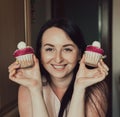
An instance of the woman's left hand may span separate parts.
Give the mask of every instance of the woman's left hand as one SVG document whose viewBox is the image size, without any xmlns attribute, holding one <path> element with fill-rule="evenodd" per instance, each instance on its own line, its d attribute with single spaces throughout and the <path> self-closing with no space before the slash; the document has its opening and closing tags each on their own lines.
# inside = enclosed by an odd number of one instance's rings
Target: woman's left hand
<svg viewBox="0 0 120 117">
<path fill-rule="evenodd" d="M 109 69 L 107 65 L 106 65 L 101 58 L 100 62 L 99 60 L 98 67 L 93 69 L 88 69 L 85 65 L 85 60 L 84 62 L 85 58 L 85 57 L 83 54 L 82 60 L 81 58 L 79 69 L 76 76 L 75 87 L 75 88 L 84 89 L 87 87 L 99 82 L 105 79 L 105 78 L 108 74 Z"/>
</svg>

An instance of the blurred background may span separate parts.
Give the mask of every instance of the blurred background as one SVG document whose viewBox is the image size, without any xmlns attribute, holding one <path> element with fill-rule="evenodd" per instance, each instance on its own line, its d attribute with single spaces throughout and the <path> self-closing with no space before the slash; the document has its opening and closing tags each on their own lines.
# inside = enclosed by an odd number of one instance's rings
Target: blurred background
<svg viewBox="0 0 120 117">
<path fill-rule="evenodd" d="M 12 82 L 8 78 L 8 66 L 15 60 L 12 55 L 14 50 L 18 49 L 16 46 L 18 42 L 22 40 L 33 46 L 35 49 L 35 44 L 40 27 L 49 19 L 54 18 L 65 17 L 75 22 L 79 26 L 82 31 L 87 44 L 91 44 L 95 40 L 100 41 L 107 57 L 105 60 L 110 69 L 108 77 L 106 80 L 108 84 L 110 93 L 108 98 L 109 106 L 108 110 L 107 117 L 120 117 L 120 64 L 119 66 L 120 61 L 119 57 L 120 49 L 119 45 L 120 41 L 119 36 L 120 38 L 120 17 L 119 13 L 120 9 L 120 0 L 83 0 L 28 0 L 5 0 L 0 2 L 0 58 L 0 113 L 0 117 L 19 117 L 17 105 L 17 97 L 18 85 Z"/>
</svg>

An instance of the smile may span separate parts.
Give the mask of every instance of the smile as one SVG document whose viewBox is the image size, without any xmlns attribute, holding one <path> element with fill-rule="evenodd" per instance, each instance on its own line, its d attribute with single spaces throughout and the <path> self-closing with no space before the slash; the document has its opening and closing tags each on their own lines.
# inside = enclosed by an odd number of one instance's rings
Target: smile
<svg viewBox="0 0 120 117">
<path fill-rule="evenodd" d="M 52 64 L 53 68 L 57 70 L 63 70 L 64 69 L 66 65 L 56 65 Z"/>
</svg>

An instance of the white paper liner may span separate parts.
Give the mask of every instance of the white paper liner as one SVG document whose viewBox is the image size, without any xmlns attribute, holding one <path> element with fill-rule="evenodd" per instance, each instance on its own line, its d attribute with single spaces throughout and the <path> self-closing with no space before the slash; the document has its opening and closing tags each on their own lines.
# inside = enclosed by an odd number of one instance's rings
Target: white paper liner
<svg viewBox="0 0 120 117">
<path fill-rule="evenodd" d="M 97 67 L 98 61 L 102 58 L 102 54 L 101 54 L 94 52 L 89 51 L 85 51 L 85 64 L 93 67 Z"/>
<path fill-rule="evenodd" d="M 33 55 L 31 54 L 25 54 L 27 55 L 23 55 L 16 57 L 16 59 L 20 64 L 22 69 L 23 68 L 24 68 L 33 66 L 34 62 L 33 61 Z"/>
</svg>

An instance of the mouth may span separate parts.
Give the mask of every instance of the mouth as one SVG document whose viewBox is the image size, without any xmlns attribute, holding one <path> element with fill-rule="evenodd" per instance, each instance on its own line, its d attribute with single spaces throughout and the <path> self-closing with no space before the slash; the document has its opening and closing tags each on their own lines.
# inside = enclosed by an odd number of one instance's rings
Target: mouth
<svg viewBox="0 0 120 117">
<path fill-rule="evenodd" d="M 64 70 L 67 64 L 62 65 L 58 65 L 52 64 L 52 67 L 56 70 L 60 70 L 58 71 Z"/>
</svg>

